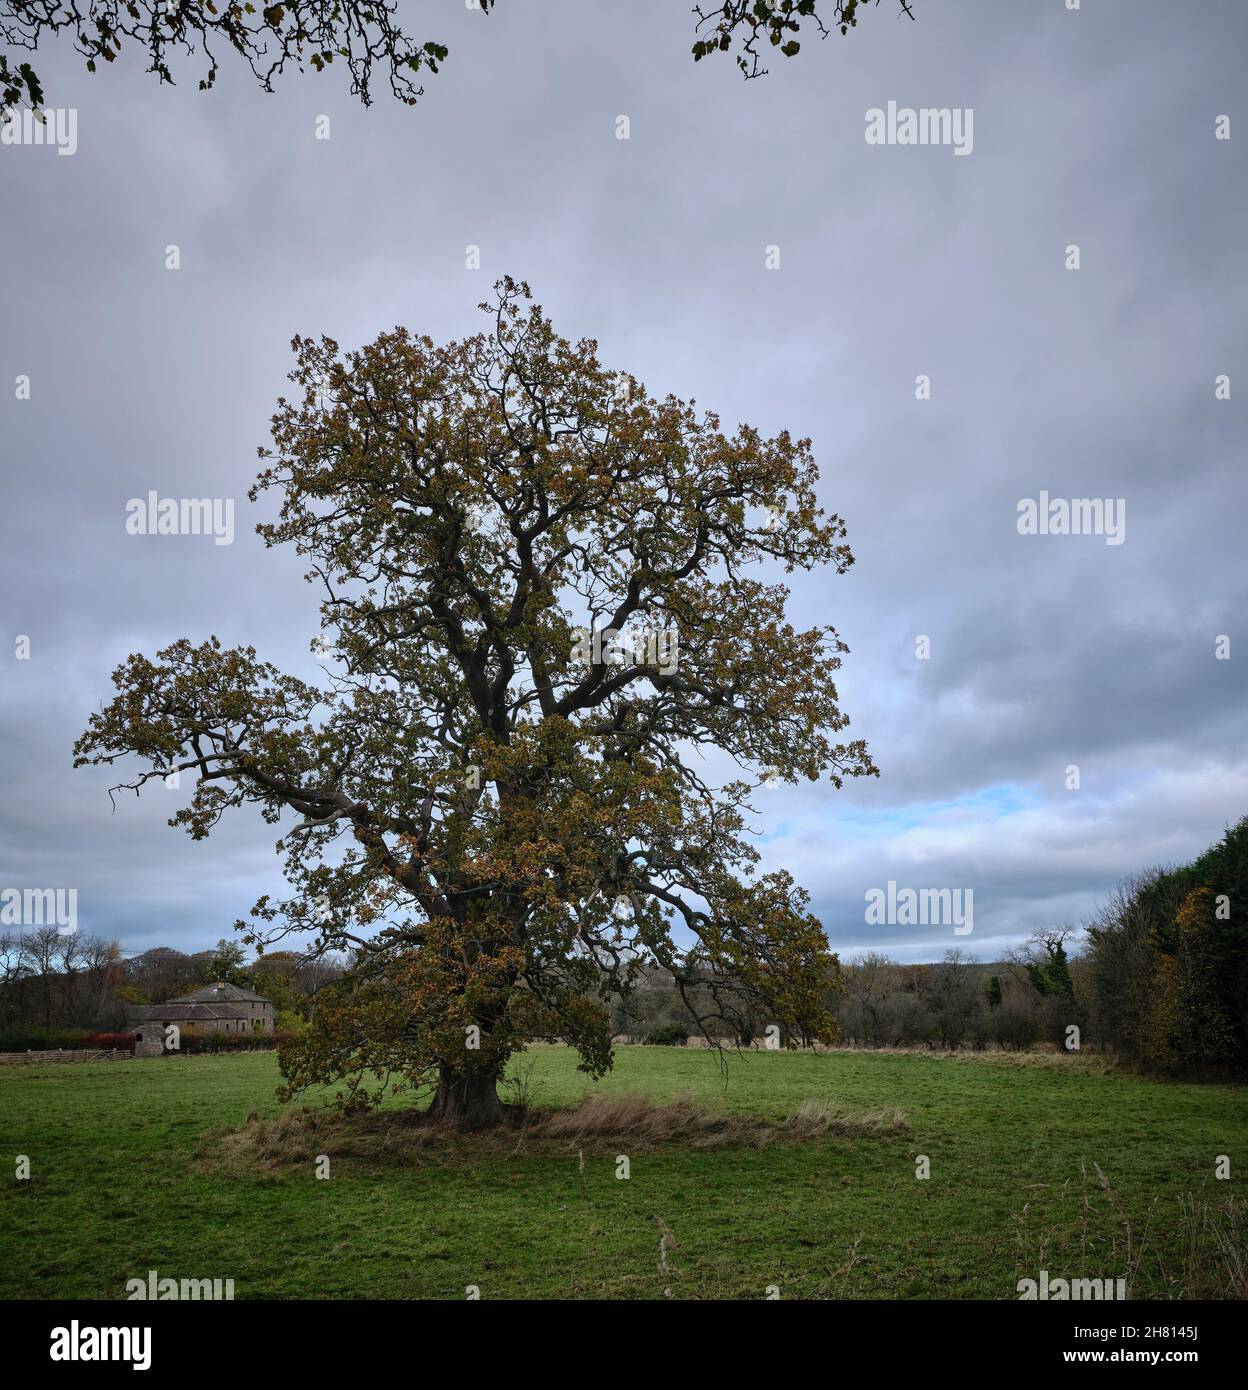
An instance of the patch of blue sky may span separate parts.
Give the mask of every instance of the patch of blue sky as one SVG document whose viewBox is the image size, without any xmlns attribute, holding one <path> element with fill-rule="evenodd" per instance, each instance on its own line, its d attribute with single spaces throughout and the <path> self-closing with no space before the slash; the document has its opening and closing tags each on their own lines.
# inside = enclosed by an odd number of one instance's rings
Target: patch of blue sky
<svg viewBox="0 0 1248 1390">
<path fill-rule="evenodd" d="M 864 840 L 880 841 L 941 821 L 978 819 L 995 820 L 1039 806 L 1044 800 L 1037 788 L 1020 783 L 1006 782 L 991 785 L 952 799 L 905 803 L 897 806 L 873 807 L 847 805 L 826 805 L 798 816 L 780 817 L 755 842 L 761 844 L 787 838 L 800 829 L 809 830 L 812 821 L 819 821 L 843 840 L 846 836 Z"/>
</svg>

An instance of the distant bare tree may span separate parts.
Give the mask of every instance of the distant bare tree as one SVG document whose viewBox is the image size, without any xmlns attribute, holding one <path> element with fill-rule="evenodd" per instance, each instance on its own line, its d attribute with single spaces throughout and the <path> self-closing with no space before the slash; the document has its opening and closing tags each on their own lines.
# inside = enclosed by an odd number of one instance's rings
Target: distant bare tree
<svg viewBox="0 0 1248 1390">
<path fill-rule="evenodd" d="M 132 989 L 134 1002 L 147 1003 L 164 1003 L 171 997 L 194 989 L 201 981 L 200 965 L 196 959 L 171 947 L 155 947 L 125 962 L 123 969 L 123 983 Z"/>
<path fill-rule="evenodd" d="M 928 1002 L 934 1017 L 938 1039 L 945 1048 L 958 1049 L 971 1031 L 973 1022 L 982 1008 L 980 997 L 976 962 L 962 950 L 955 948 L 946 952 L 942 960 L 931 968 Z"/>
<path fill-rule="evenodd" d="M 885 1011 L 888 1000 L 901 986 L 900 968 L 884 954 L 877 952 L 866 952 L 855 957 L 841 969 L 844 988 L 844 1025 L 846 1034 L 871 1047 L 879 1046 L 883 1040 Z"/>
</svg>

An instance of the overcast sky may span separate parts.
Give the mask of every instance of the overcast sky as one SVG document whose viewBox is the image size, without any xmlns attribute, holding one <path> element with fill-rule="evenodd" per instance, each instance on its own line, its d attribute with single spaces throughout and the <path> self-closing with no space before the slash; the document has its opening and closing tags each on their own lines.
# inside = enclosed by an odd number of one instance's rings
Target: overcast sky
<svg viewBox="0 0 1248 1390">
<path fill-rule="evenodd" d="M 452 51 L 417 108 L 352 100 L 342 72 L 288 76 L 266 96 L 228 59 L 214 91 L 198 92 L 198 59 L 181 64 L 176 89 L 144 75 L 135 54 L 92 78 L 63 43 L 37 57 L 49 106 L 77 109 L 77 152 L 0 147 L 4 211 L 0 268 L 0 545 L 0 886 L 77 888 L 79 928 L 117 937 L 126 949 L 210 946 L 264 891 L 281 891 L 271 829 L 245 811 L 199 844 L 164 824 L 185 794 L 161 788 L 110 809 L 107 770 L 71 770 L 71 746 L 125 655 L 212 633 L 309 677 L 317 600 L 296 557 L 262 548 L 245 495 L 296 333 L 329 334 L 352 347 L 399 323 L 443 341 L 479 330 L 478 304 L 501 273 L 526 279 L 564 336 L 598 338 L 604 363 L 740 421 L 813 438 L 824 504 L 845 516 L 857 562 L 849 573 L 795 577 L 795 617 L 835 623 L 848 643 L 841 702 L 881 768 L 880 780 L 765 794 L 764 861 L 793 871 L 843 954 L 873 946 L 903 960 L 933 959 L 954 944 L 989 960 L 1039 926 L 1084 918 L 1124 874 L 1195 855 L 1248 810 L 1244 400 L 1248 400 L 1244 82 L 1248 8 L 1236 0 L 1178 8 L 1169 0 L 914 1 L 914 24 L 886 0 L 845 39 L 836 35 L 749 83 L 724 56 L 693 66 L 690 6 L 682 0 L 501 0 L 489 19 L 443 0 L 400 8 Z M 863 894 L 890 881 L 974 890 L 974 933 L 955 938 L 949 927 L 866 926 Z M 235 542 L 126 534 L 125 502 L 155 489 L 163 496 L 236 498 Z M 865 113 L 888 105 L 973 109 L 973 147 L 868 145 Z M 1126 538 L 1018 534 L 1018 503 L 1049 497 L 1126 499 Z"/>
</svg>

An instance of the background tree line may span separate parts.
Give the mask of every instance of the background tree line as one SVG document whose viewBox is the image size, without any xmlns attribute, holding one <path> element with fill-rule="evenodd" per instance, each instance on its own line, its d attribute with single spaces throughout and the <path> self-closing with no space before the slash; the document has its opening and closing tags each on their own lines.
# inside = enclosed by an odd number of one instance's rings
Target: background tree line
<svg viewBox="0 0 1248 1390">
<path fill-rule="evenodd" d="M 80 1046 L 93 1035 L 129 1032 L 131 1005 L 163 1003 L 217 980 L 225 980 L 253 990 L 274 1001 L 279 1034 L 299 1034 L 312 1012 L 314 994 L 327 983 L 342 976 L 344 964 L 336 958 L 311 959 L 294 952 L 276 951 L 248 962 L 242 945 L 223 938 L 214 949 L 188 954 L 170 947 L 156 947 L 125 960 L 117 942 L 84 933 L 62 935 L 50 925 L 0 933 L 0 1052 Z"/>
<path fill-rule="evenodd" d="M 1248 874 L 1248 820 L 1247 816 L 1226 832 L 1222 840 L 1188 866 L 1146 872 L 1121 884 L 1088 930 L 1088 958 L 1092 974 L 1095 1009 L 1104 1029 L 1123 1052 L 1147 1066 L 1163 1070 L 1230 1069 L 1238 1072 L 1248 1068 L 1248 924 L 1244 904 L 1245 879 Z"/>
<path fill-rule="evenodd" d="M 1080 1046 L 1107 1047 L 1146 1067 L 1167 1071 L 1248 1070 L 1248 931 L 1241 892 L 1248 874 L 1248 816 L 1191 865 L 1147 871 L 1122 883 L 1088 926 L 1078 954 L 1070 925 L 1040 933 L 999 962 L 981 963 L 957 948 L 933 964 L 902 964 L 875 950 L 860 954 L 839 967 L 839 984 L 829 981 L 828 1004 L 839 1022 L 841 1044 L 867 1048 L 908 1047 L 1024 1050 L 1041 1045 L 1064 1048 L 1071 1025 L 1079 1029 Z M 243 985 L 275 1001 L 279 1032 L 296 1032 L 313 1012 L 317 990 L 342 976 L 347 962 L 277 950 L 248 963 L 242 946 L 225 938 L 212 950 L 190 954 L 161 946 L 124 960 L 116 943 L 88 934 L 60 935 L 53 926 L 0 934 L 0 1050 L 72 1045 L 91 1033 L 126 1029 L 128 1005 L 161 1003 L 219 978 Z M 679 1044 L 690 1036 L 689 1016 L 671 974 L 655 969 L 644 973 L 631 995 L 614 999 L 610 1023 L 618 1039 Z M 694 989 L 691 1001 L 707 1015 L 707 1035 L 727 1044 L 764 1040 L 769 1020 L 759 1015 L 739 1033 L 713 1021 L 713 1000 Z"/>
<path fill-rule="evenodd" d="M 1079 1048 L 1113 1049 L 1127 1060 L 1156 1071 L 1241 1074 L 1248 1069 L 1248 928 L 1243 905 L 1248 869 L 1248 816 L 1190 865 L 1148 871 L 1123 882 L 1081 934 L 1071 924 L 1036 933 L 1026 945 L 997 962 L 981 963 L 957 948 L 932 964 L 901 964 L 878 950 L 861 953 L 838 967 L 839 986 L 830 982 L 828 1005 L 838 1020 L 841 1045 L 869 1048 L 997 1049 L 1066 1048 L 1076 1028 Z M 634 1041 L 680 1042 L 689 1034 L 687 1019 L 672 980 L 656 970 L 612 1013 L 615 1032 Z M 768 1020 L 759 1018 L 751 1029 L 754 1041 L 763 1039 Z"/>
<path fill-rule="evenodd" d="M 877 951 L 863 952 L 841 965 L 828 986 L 826 1001 L 840 1028 L 839 1044 L 867 1048 L 922 1047 L 954 1051 L 963 1047 L 1023 1050 L 1042 1042 L 1063 1046 L 1069 1025 L 1079 1026 L 1081 1045 L 1088 1040 L 1089 1013 L 1085 963 L 1067 959 L 1065 944 L 1072 933 L 1070 927 L 1036 936 L 1027 946 L 1000 962 L 983 965 L 959 949 L 951 950 L 937 963 L 904 965 Z M 688 1019 L 672 981 L 657 971 L 651 973 L 628 1001 L 618 1001 L 613 1018 L 617 1033 L 634 1041 L 679 1042 L 689 1035 Z M 723 1043 L 764 1041 L 768 1020 L 754 1019 L 749 1036 L 734 1037 L 725 1029 L 707 1028 L 707 1035 Z"/>
</svg>

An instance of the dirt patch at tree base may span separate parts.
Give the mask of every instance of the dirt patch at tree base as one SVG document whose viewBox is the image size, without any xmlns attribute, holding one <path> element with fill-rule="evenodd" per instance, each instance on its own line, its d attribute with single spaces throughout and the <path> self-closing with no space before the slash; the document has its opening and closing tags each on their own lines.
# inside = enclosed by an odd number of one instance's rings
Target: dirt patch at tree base
<svg viewBox="0 0 1248 1390">
<path fill-rule="evenodd" d="M 669 1149 L 701 1150 L 733 1146 L 761 1149 L 773 1143 L 792 1143 L 827 1138 L 855 1139 L 893 1136 L 906 1132 L 905 1115 L 899 1108 L 847 1114 L 819 1100 L 806 1100 L 790 1116 L 775 1122 L 709 1110 L 684 1097 L 660 1104 L 641 1096 L 587 1096 L 568 1109 L 528 1109 L 506 1106 L 503 1126 L 469 1132 L 438 1121 L 422 1109 L 377 1110 L 349 1116 L 330 1109 L 291 1110 L 268 1120 L 252 1114 L 243 1126 L 206 1136 L 196 1151 L 197 1165 L 204 1170 L 278 1169 L 340 1158 L 405 1163 L 489 1155 L 544 1156 L 637 1154 Z"/>
</svg>

